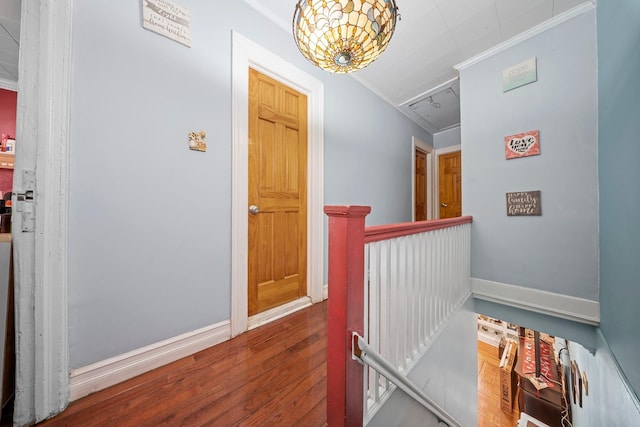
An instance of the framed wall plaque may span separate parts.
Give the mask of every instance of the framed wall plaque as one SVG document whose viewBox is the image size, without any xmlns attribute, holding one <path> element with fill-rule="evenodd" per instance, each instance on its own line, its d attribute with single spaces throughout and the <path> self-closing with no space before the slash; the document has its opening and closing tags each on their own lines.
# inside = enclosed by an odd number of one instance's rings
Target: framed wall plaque
<svg viewBox="0 0 640 427">
<path fill-rule="evenodd" d="M 159 34 L 167 38 L 189 47 L 191 46 L 190 19 L 190 11 L 177 5 L 169 0 L 142 0 L 143 23 L 144 28 Z"/>
<path fill-rule="evenodd" d="M 533 82 L 537 81 L 537 65 L 536 56 L 523 62 L 504 69 L 502 73 L 503 87 L 503 92 L 509 91 Z"/>
<path fill-rule="evenodd" d="M 507 216 L 541 216 L 541 191 L 514 192 L 506 193 Z"/>
<path fill-rule="evenodd" d="M 540 149 L 539 130 L 533 130 L 531 131 L 525 132 L 504 137 L 505 149 L 505 156 L 506 160 L 536 155 L 540 155 Z"/>
</svg>

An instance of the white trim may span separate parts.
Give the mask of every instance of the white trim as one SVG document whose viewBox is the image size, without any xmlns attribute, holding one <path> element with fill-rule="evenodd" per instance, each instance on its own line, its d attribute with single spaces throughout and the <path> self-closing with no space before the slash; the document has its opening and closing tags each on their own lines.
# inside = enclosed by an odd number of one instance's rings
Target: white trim
<svg viewBox="0 0 640 427">
<path fill-rule="evenodd" d="M 233 337 L 248 330 L 247 267 L 248 263 L 247 246 L 248 225 L 247 210 L 248 191 L 247 187 L 248 167 L 248 68 L 251 67 L 285 84 L 306 95 L 308 100 L 308 162 L 307 173 L 308 177 L 307 264 L 307 292 L 313 303 L 322 301 L 324 250 L 323 186 L 324 182 L 324 115 L 323 83 L 233 30 L 232 87 L 232 129 L 233 133 L 232 172 L 232 276 L 231 303 L 231 333 Z"/>
<path fill-rule="evenodd" d="M 307 296 L 281 305 L 249 317 L 248 322 L 248 329 L 251 330 L 273 321 L 281 318 L 305 308 L 310 307 L 312 304 L 311 298 Z"/>
<path fill-rule="evenodd" d="M 412 176 L 411 181 L 411 203 L 412 221 L 415 221 L 415 152 L 417 148 L 423 151 L 427 154 L 426 163 L 427 164 L 426 177 L 427 182 L 426 189 L 426 200 L 427 204 L 426 209 L 426 215 L 428 220 L 433 219 L 433 203 L 432 199 L 433 195 L 433 147 L 423 141 L 417 137 L 413 136 L 412 139 L 411 166 L 411 172 Z"/>
<path fill-rule="evenodd" d="M 73 0 L 42 0 L 22 2 L 18 90 L 16 162 L 14 172 L 14 204 L 16 200 L 15 193 L 24 190 L 25 172 L 33 169 L 36 189 L 34 200 L 35 232 L 22 232 L 22 215 L 13 215 L 12 234 L 15 262 L 16 322 L 16 389 L 13 420 L 15 425 L 31 425 L 62 411 L 68 405 L 69 391 L 69 359 L 67 305 L 68 166 Z"/>
<path fill-rule="evenodd" d="M 596 7 L 593 3 L 584 3 L 555 16 L 491 48 L 473 57 L 454 66 L 457 71 L 461 71 L 527 40 L 551 29 L 563 23 L 592 10 Z"/>
<path fill-rule="evenodd" d="M 434 181 L 433 188 L 434 188 L 433 195 L 433 219 L 439 219 L 439 156 L 442 155 L 462 150 L 461 144 L 451 146 L 434 149 L 433 171 Z"/>
<path fill-rule="evenodd" d="M 598 326 L 600 322 L 600 303 L 596 301 L 535 289 L 471 277 L 471 290 L 475 298 L 510 306 L 586 324 Z"/>
<path fill-rule="evenodd" d="M 325 284 L 323 287 L 323 300 L 327 300 L 329 295 L 328 294 L 328 284 Z"/>
<path fill-rule="evenodd" d="M 156 368 L 170 363 L 226 341 L 230 339 L 230 321 L 224 321 L 194 331 L 116 356 L 72 371 L 71 376 L 71 400 L 73 401 L 92 393 L 114 385 Z"/>
<path fill-rule="evenodd" d="M 408 108 L 410 104 L 412 104 L 418 101 L 426 98 L 431 95 L 435 94 L 442 91 L 444 89 L 452 86 L 459 77 L 456 76 L 421 93 L 399 104 L 400 107 Z M 458 124 L 451 126 L 460 126 Z M 440 133 L 440 130 L 435 132 Z M 460 96 L 457 93 L 456 96 Z"/>
<path fill-rule="evenodd" d="M 19 91 L 18 90 L 18 82 L 2 78 L 0 78 L 0 89 L 3 89 L 15 92 Z"/>
</svg>

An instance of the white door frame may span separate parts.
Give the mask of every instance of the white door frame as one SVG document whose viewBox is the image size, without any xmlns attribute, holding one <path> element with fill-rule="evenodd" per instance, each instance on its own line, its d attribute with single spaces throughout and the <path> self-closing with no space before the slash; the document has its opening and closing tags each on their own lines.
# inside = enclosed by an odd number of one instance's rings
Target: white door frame
<svg viewBox="0 0 640 427">
<path fill-rule="evenodd" d="M 68 166 L 72 28 L 73 0 L 49 0 L 27 1 L 22 0 L 16 143 L 16 159 L 14 171 L 12 233 L 14 252 L 16 323 L 16 387 L 14 413 L 14 425 L 29 425 L 43 420 L 63 410 L 69 402 L 69 372 L 67 310 L 67 260 Z M 29 210 L 28 204 L 17 199 L 17 193 L 27 189 L 26 183 L 29 179 L 35 182 L 33 209 L 35 217 L 35 232 L 23 232 L 21 228 L 28 223 L 19 210 Z"/>
<path fill-rule="evenodd" d="M 307 295 L 302 304 L 321 302 L 323 298 L 324 234 L 323 193 L 323 151 L 323 83 L 269 51 L 234 31 L 232 35 L 233 43 L 232 66 L 232 130 L 233 134 L 232 169 L 232 233 L 231 298 L 231 335 L 235 336 L 249 329 L 248 306 L 248 124 L 248 71 L 250 67 L 306 95 L 308 100 L 308 147 L 307 186 L 308 190 L 307 207 Z M 252 316 L 251 324 L 256 325 L 283 315 L 286 311 L 300 307 L 300 303 L 293 303 L 279 310 L 269 312 L 265 315 Z"/>
<path fill-rule="evenodd" d="M 412 139 L 411 166 L 412 181 L 411 194 L 411 203 L 412 221 L 415 221 L 415 188 L 416 184 L 415 179 L 415 152 L 417 148 L 423 151 L 427 154 L 426 164 L 427 164 L 426 178 L 427 180 L 426 191 L 426 200 L 427 204 L 426 209 L 427 220 L 430 220 L 434 218 L 433 213 L 433 165 L 432 167 L 433 159 L 433 148 L 428 144 L 417 137 L 413 136 Z"/>
<path fill-rule="evenodd" d="M 434 185 L 433 198 L 434 214 L 433 219 L 439 219 L 439 209 L 440 205 L 439 200 L 439 156 L 442 155 L 458 151 L 461 151 L 461 143 L 456 145 L 440 148 L 435 149 L 434 163 L 433 167 L 434 171 Z"/>
</svg>

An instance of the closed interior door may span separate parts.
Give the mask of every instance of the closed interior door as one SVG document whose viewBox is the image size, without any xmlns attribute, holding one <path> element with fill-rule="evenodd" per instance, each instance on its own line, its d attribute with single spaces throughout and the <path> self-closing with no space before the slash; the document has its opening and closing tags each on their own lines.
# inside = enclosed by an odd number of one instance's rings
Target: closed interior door
<svg viewBox="0 0 640 427">
<path fill-rule="evenodd" d="M 438 175 L 439 179 L 438 183 L 439 189 L 439 219 L 458 217 L 462 215 L 461 170 L 461 151 L 457 151 L 451 153 L 440 155 L 438 162 Z"/>
<path fill-rule="evenodd" d="M 249 83 L 249 128 L 248 249 L 248 312 L 250 316 L 307 295 L 306 273 L 307 235 L 307 185 L 307 101 L 306 96 L 250 68 Z"/>
<path fill-rule="evenodd" d="M 427 154 L 423 151 L 419 149 L 415 149 L 415 198 L 414 196 L 415 203 L 415 221 L 427 220 L 426 207 L 426 200 L 427 180 L 426 176 L 427 172 Z"/>
</svg>

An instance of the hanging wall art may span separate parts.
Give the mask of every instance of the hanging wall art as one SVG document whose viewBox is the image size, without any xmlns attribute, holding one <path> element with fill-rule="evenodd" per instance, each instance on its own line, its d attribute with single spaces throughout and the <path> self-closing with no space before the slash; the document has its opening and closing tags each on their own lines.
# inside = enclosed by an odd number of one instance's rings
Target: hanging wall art
<svg viewBox="0 0 640 427">
<path fill-rule="evenodd" d="M 542 216 L 541 207 L 541 191 L 536 191 L 512 192 L 506 194 L 507 216 Z"/>
<path fill-rule="evenodd" d="M 504 137 L 505 149 L 505 156 L 507 160 L 536 155 L 540 155 L 540 148 L 539 131 L 537 130 L 530 131 Z"/>
<path fill-rule="evenodd" d="M 191 46 L 190 22 L 190 11 L 177 5 L 171 1 L 165 0 L 142 0 L 143 23 L 143 28 L 147 29 L 189 47 Z"/>
<path fill-rule="evenodd" d="M 504 69 L 502 73 L 503 87 L 503 93 L 528 84 L 537 81 L 537 67 L 536 56 L 523 62 Z"/>
</svg>

